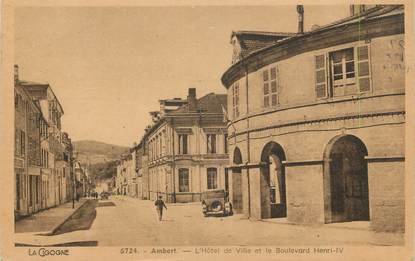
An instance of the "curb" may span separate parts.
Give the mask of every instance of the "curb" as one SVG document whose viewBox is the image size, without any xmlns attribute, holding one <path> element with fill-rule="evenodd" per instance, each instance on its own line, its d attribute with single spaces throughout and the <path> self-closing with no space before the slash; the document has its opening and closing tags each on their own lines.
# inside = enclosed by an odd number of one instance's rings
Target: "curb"
<svg viewBox="0 0 415 261">
<path fill-rule="evenodd" d="M 77 211 L 89 201 L 92 199 L 88 199 L 86 200 L 76 208 L 73 212 L 54 228 L 51 232 L 47 233 L 48 235 L 52 235 L 65 223 L 74 215 Z"/>
</svg>

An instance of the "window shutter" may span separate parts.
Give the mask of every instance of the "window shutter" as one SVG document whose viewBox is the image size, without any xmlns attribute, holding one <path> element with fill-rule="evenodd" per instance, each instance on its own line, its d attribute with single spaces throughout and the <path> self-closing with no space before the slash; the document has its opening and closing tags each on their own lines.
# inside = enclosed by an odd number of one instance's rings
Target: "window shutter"
<svg viewBox="0 0 415 261">
<path fill-rule="evenodd" d="M 280 76 L 280 72 L 278 64 L 276 67 L 276 93 L 273 95 L 272 100 L 275 100 L 275 104 L 273 105 L 277 105 L 281 102 L 279 100 L 281 93 Z"/>
<path fill-rule="evenodd" d="M 371 90 L 370 69 L 370 52 L 368 44 L 363 46 L 360 46 L 356 47 L 357 59 L 357 75 L 359 90 L 359 92 L 366 92 Z"/>
<path fill-rule="evenodd" d="M 326 54 L 322 54 L 320 55 L 315 56 L 315 88 L 316 98 L 318 99 L 327 98 L 327 81 L 326 58 Z"/>
<path fill-rule="evenodd" d="M 15 153 L 20 156 L 21 152 L 20 154 L 20 134 L 19 129 L 16 128 L 15 131 Z"/>
</svg>

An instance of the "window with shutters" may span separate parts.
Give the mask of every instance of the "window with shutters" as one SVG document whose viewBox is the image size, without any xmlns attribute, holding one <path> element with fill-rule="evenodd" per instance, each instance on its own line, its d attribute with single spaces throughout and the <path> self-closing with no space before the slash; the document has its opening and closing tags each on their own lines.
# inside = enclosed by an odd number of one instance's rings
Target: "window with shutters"
<svg viewBox="0 0 415 261">
<path fill-rule="evenodd" d="M 189 192 L 189 170 L 187 169 L 182 168 L 180 169 L 179 170 L 179 192 Z"/>
<path fill-rule="evenodd" d="M 331 79 L 332 84 L 333 88 L 333 97 L 342 96 L 350 94 L 354 94 L 357 92 L 355 74 L 355 67 L 354 52 L 352 47 L 348 49 L 342 50 L 330 53 Z"/>
<path fill-rule="evenodd" d="M 224 153 L 228 153 L 228 135 L 226 132 L 224 135 Z"/>
<path fill-rule="evenodd" d="M 359 88 L 359 91 L 362 92 L 370 91 L 371 89 L 370 72 L 369 51 L 369 47 L 367 46 L 360 46 L 356 48 L 357 50 L 357 76 Z"/>
<path fill-rule="evenodd" d="M 207 153 L 210 154 L 215 154 L 216 152 L 216 134 L 206 134 L 207 140 Z"/>
<path fill-rule="evenodd" d="M 278 99 L 278 90 L 277 71 L 277 67 L 273 67 L 271 68 L 266 70 L 262 72 L 263 84 L 263 104 L 264 108 L 273 107 L 273 106 L 277 106 L 279 102 Z"/>
<path fill-rule="evenodd" d="M 21 190 L 21 182 L 20 178 L 21 176 L 20 174 L 16 174 L 16 196 L 17 210 L 20 210 L 20 200 L 22 199 Z"/>
<path fill-rule="evenodd" d="M 207 189 L 217 189 L 217 169 L 215 168 L 208 168 L 207 171 Z"/>
<path fill-rule="evenodd" d="M 237 81 L 232 87 L 232 95 L 233 113 L 233 118 L 235 118 L 239 117 L 239 84 Z"/>
<path fill-rule="evenodd" d="M 327 96 L 327 87 L 326 66 L 326 56 L 327 55 L 323 54 L 321 55 L 315 56 L 315 87 L 316 97 L 319 99 L 328 97 Z"/>
<path fill-rule="evenodd" d="M 338 97 L 368 92 L 371 90 L 369 51 L 369 46 L 365 45 L 343 49 L 315 56 L 315 91 L 317 100 L 330 97 Z"/>
<path fill-rule="evenodd" d="M 20 143 L 20 129 L 16 128 L 15 129 L 15 148 L 14 146 L 15 151 L 15 155 L 19 156 L 21 155 L 20 148 L 21 150 Z"/>
<path fill-rule="evenodd" d="M 188 154 L 188 135 L 186 134 L 179 134 L 179 150 L 178 154 Z"/>
<path fill-rule="evenodd" d="M 24 156 L 25 154 L 26 145 L 25 132 L 21 130 L 20 131 L 20 150 L 21 156 Z"/>
</svg>

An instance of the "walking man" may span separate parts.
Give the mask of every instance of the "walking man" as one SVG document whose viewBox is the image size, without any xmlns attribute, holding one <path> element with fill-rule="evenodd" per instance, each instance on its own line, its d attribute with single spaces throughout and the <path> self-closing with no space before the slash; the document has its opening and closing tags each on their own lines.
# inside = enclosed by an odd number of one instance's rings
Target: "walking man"
<svg viewBox="0 0 415 261">
<path fill-rule="evenodd" d="M 163 211 L 163 207 L 167 209 L 167 208 L 163 200 L 162 201 L 162 196 L 159 196 L 159 197 L 155 202 L 156 209 L 158 214 L 159 221 L 163 220 L 162 219 Z"/>
</svg>

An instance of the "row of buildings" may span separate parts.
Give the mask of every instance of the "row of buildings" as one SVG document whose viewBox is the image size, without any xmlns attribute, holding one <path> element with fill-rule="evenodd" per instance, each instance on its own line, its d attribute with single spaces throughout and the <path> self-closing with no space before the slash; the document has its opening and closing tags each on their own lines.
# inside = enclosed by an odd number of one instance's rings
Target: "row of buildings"
<svg viewBox="0 0 415 261">
<path fill-rule="evenodd" d="M 73 151 L 73 146 L 68 134 L 61 129 L 61 118 L 64 113 L 62 106 L 49 84 L 45 83 L 30 82 L 19 79 L 19 68 L 15 64 L 14 77 L 14 124 L 15 132 L 14 161 L 15 183 L 15 199 L 14 203 L 15 219 L 30 215 L 41 210 L 62 204 L 72 199 L 78 194 L 82 197 L 87 179 L 84 168 L 78 163 L 74 168 Z"/>
<path fill-rule="evenodd" d="M 153 123 L 146 128 L 143 138 L 121 161 L 117 171 L 116 186 L 120 193 L 145 199 L 153 199 L 160 194 L 169 202 L 200 201 L 200 192 L 221 187 L 228 191 L 235 212 L 254 219 L 285 218 L 290 222 L 298 224 L 319 224 L 367 220 L 374 231 L 405 231 L 405 56 L 404 7 L 400 5 L 352 5 L 349 16 L 324 26 L 313 26 L 311 32 L 303 30 L 304 10 L 302 6 L 297 7 L 299 20 L 297 33 L 242 31 L 232 32 L 231 41 L 234 50 L 231 65 L 222 75 L 222 82 L 227 91 L 226 95 L 209 94 L 197 100 L 195 89 L 190 89 L 187 99 L 160 100 L 160 111 L 152 112 Z"/>
</svg>

